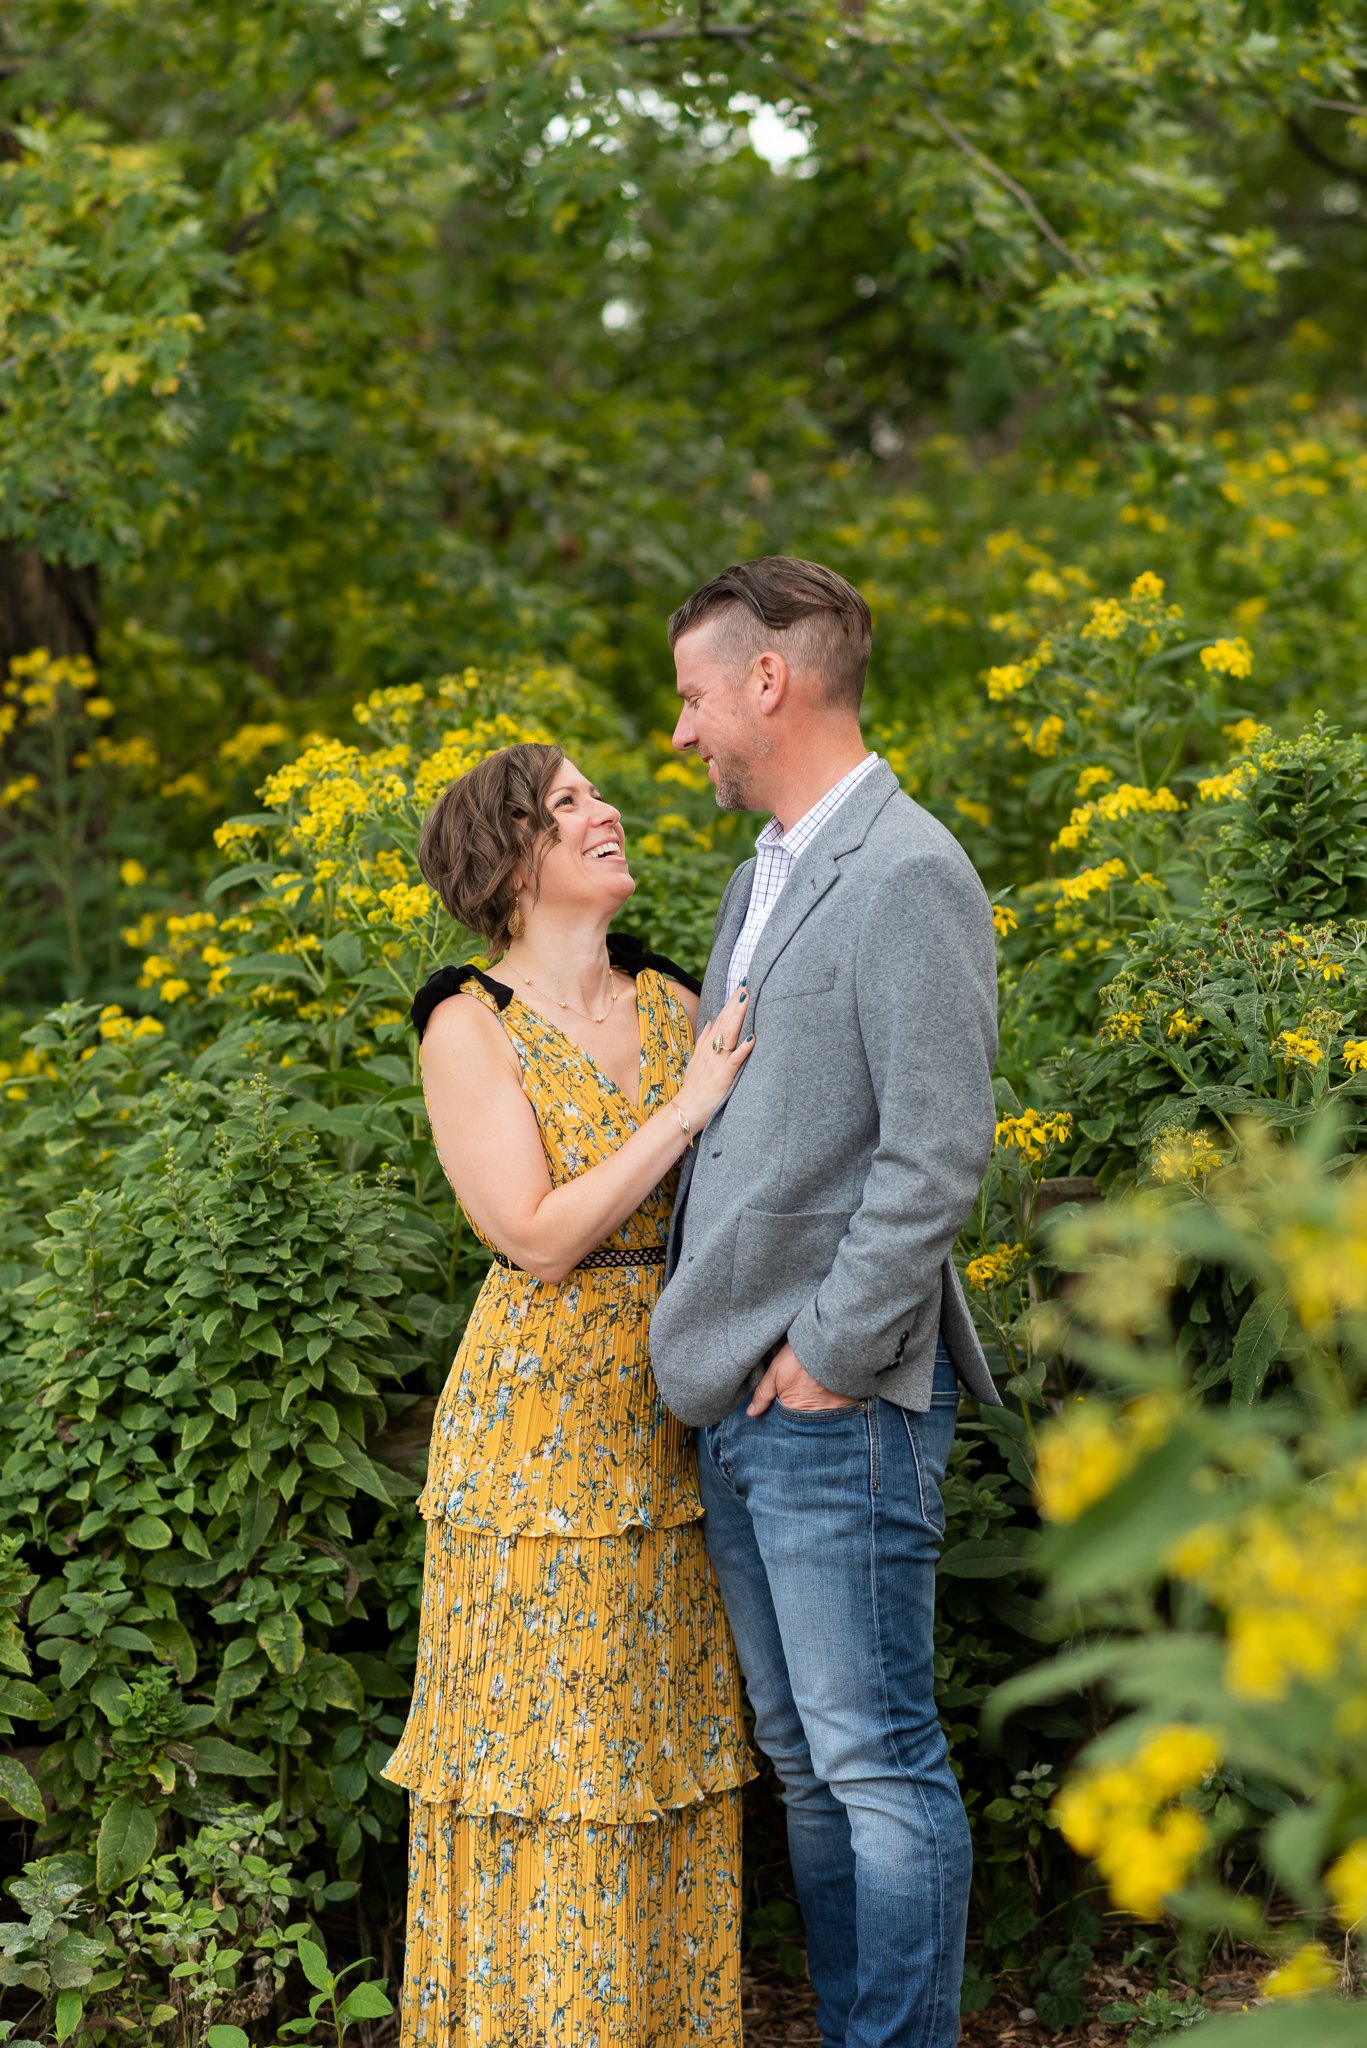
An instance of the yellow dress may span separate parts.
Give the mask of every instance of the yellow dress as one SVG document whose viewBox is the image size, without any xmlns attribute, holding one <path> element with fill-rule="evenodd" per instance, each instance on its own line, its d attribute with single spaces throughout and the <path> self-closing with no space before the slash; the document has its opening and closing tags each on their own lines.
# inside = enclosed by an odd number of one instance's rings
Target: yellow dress
<svg viewBox="0 0 1367 2048">
<path fill-rule="evenodd" d="M 482 1287 L 435 1416 L 427 1483 L 418 1507 L 429 1523 L 415 1691 L 407 1726 L 384 1774 L 412 1796 L 407 1956 L 402 2005 L 402 2048 L 739 2048 L 740 1792 L 753 1770 L 745 1742 L 734 1650 L 703 1543 L 693 1457 L 684 1428 L 662 1405 L 648 1366 L 648 1319 L 663 1276 L 659 1264 L 576 1270 L 558 1285 L 494 1264 Z M 564 1184 L 602 1159 L 676 1092 L 691 1046 L 690 1021 L 663 974 L 644 968 L 636 980 L 642 1051 L 640 1099 L 636 1105 L 563 1033 L 514 997 L 501 1012 L 538 1120 L 552 1184 Z M 672 1173 L 605 1243 L 632 1249 L 664 1242 L 675 1180 Z M 496 1011 L 490 990 L 472 977 L 466 988 Z"/>
</svg>

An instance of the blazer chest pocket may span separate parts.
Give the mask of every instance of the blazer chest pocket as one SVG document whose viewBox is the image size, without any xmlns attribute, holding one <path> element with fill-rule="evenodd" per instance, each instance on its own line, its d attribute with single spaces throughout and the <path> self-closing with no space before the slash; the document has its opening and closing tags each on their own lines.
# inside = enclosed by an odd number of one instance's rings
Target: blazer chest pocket
<svg viewBox="0 0 1367 2048">
<path fill-rule="evenodd" d="M 781 967 L 764 980 L 760 993 L 766 1002 L 790 1000 L 814 999 L 829 995 L 835 985 L 835 968 L 833 964 L 826 967 L 798 967 L 789 978 L 784 978 Z"/>
</svg>

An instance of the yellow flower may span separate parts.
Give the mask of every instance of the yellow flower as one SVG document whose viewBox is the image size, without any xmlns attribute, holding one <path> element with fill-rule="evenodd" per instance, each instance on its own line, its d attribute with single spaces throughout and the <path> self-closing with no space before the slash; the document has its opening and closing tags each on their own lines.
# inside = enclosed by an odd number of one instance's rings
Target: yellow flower
<svg viewBox="0 0 1367 2048">
<path fill-rule="evenodd" d="M 22 805 L 25 799 L 36 792 L 40 787 L 38 778 L 31 774 L 26 774 L 12 780 L 0 789 L 0 808 L 7 808 Z"/>
<path fill-rule="evenodd" d="M 1279 1048 L 1278 1056 L 1289 1065 L 1300 1063 L 1313 1068 L 1323 1060 L 1324 1049 L 1318 1041 L 1306 1033 L 1292 1030 L 1280 1032 L 1274 1049 Z"/>
<path fill-rule="evenodd" d="M 1149 1796 L 1156 1802 L 1164 1802 L 1205 1782 L 1217 1768 L 1224 1754 L 1224 1742 L 1220 1731 L 1213 1727 L 1181 1723 L 1158 1730 L 1144 1742 L 1135 1759 L 1135 1769 Z"/>
<path fill-rule="evenodd" d="M 991 667 L 986 673 L 986 683 L 988 698 L 994 702 L 1005 701 L 1025 687 L 1029 678 L 1026 668 L 1019 664 L 1008 664 Z"/>
<path fill-rule="evenodd" d="M 1040 1438 L 1034 1484 L 1041 1511 L 1048 1519 L 1062 1523 L 1074 1521 L 1093 1504 L 1107 1495 L 1138 1463 L 1141 1457 L 1164 1440 L 1170 1430 L 1174 1409 L 1171 1397 L 1155 1395 L 1138 1399 L 1117 1415 L 1103 1401 L 1078 1399 Z"/>
<path fill-rule="evenodd" d="M 964 796 L 955 798 L 955 812 L 986 830 L 992 824 L 992 812 L 986 804 Z"/>
<path fill-rule="evenodd" d="M 680 760 L 668 760 L 653 772 L 656 783 L 675 783 L 685 788 L 695 790 L 705 787 L 707 783 L 706 766 L 694 757 L 688 761 Z"/>
<path fill-rule="evenodd" d="M 1152 572 L 1144 572 L 1133 581 L 1130 590 L 1131 598 L 1137 600 L 1162 598 L 1165 588 L 1164 581 Z"/>
<path fill-rule="evenodd" d="M 1129 621 L 1124 606 L 1117 600 L 1108 598 L 1093 600 L 1091 616 L 1082 629 L 1081 638 L 1113 640 L 1122 635 Z"/>
<path fill-rule="evenodd" d="M 1367 1066 L 1367 1039 L 1345 1040 L 1343 1051 L 1344 1064 L 1350 1072 L 1355 1073 Z"/>
<path fill-rule="evenodd" d="M 1139 1036 L 1144 1020 L 1140 1011 L 1122 1010 L 1112 1013 L 1104 1019 L 1100 1029 L 1100 1035 L 1104 1043 L 1112 1044 L 1126 1042 Z"/>
<path fill-rule="evenodd" d="M 111 700 L 103 696 L 92 696 L 87 699 L 86 710 L 90 716 L 98 718 L 107 718 L 113 715 L 115 707 Z"/>
<path fill-rule="evenodd" d="M 1151 1146 L 1150 1165 L 1154 1178 L 1163 1183 L 1185 1182 L 1194 1183 L 1202 1180 L 1223 1163 L 1223 1154 L 1205 1131 L 1170 1128 L 1158 1133 Z"/>
<path fill-rule="evenodd" d="M 1227 674 L 1236 678 L 1244 678 L 1251 674 L 1253 663 L 1252 651 L 1243 639 L 1221 639 L 1202 649 L 1200 658 L 1203 666 L 1210 672 Z"/>
<path fill-rule="evenodd" d="M 1179 1007 L 1170 1014 L 1165 1023 L 1166 1035 L 1171 1039 L 1176 1039 L 1185 1042 L 1198 1035 L 1201 1028 L 1200 1020 L 1193 1018 L 1187 1014 L 1183 1008 Z"/>
<path fill-rule="evenodd" d="M 1116 1903 L 1142 1919 L 1159 1918 L 1166 1898 L 1184 1882 L 1205 1847 L 1207 1832 L 1202 1818 L 1188 1807 L 1165 1803 L 1204 1780 L 1220 1759 L 1220 1740 L 1215 1730 L 1174 1726 L 1155 1732 L 1129 1764 L 1085 1770 L 1062 1789 L 1053 1807 L 1062 1832 L 1076 1851 L 1095 1860 Z"/>
<path fill-rule="evenodd" d="M 396 883 L 379 892 L 379 902 L 384 908 L 368 913 L 368 923 L 381 923 L 387 920 L 403 928 L 419 922 L 434 908 L 435 898 L 425 884 Z"/>
<path fill-rule="evenodd" d="M 1019 1150 L 1029 1164 L 1038 1164 L 1055 1143 L 1066 1141 L 1072 1135 L 1073 1121 L 1070 1114 L 1061 1112 L 1045 1117 L 1032 1107 L 1023 1111 L 1019 1117 L 1007 1116 L 997 1122 L 994 1142 L 1007 1148 Z"/>
<path fill-rule="evenodd" d="M 1062 717 L 1056 714 L 1051 714 L 1041 721 L 1038 727 L 1031 733 L 1027 743 L 1031 751 L 1041 758 L 1051 758 L 1057 753 L 1059 742 L 1065 732 L 1065 723 Z"/>
<path fill-rule="evenodd" d="M 1264 1980 L 1262 1991 L 1268 1998 L 1297 1999 L 1336 1988 L 1340 1972 L 1321 1943 L 1307 1942 L 1297 1949 L 1289 1959 Z"/>
<path fill-rule="evenodd" d="M 163 784 L 160 793 L 167 798 L 185 797 L 201 800 L 208 798 L 209 790 L 206 780 L 198 771 L 190 770 Z"/>
<path fill-rule="evenodd" d="M 127 887 L 136 887 L 145 883 L 148 878 L 146 870 L 140 862 L 135 859 L 127 859 L 121 863 L 118 871 L 121 884 Z"/>
<path fill-rule="evenodd" d="M 107 1006 L 101 1013 L 98 1028 L 99 1037 L 107 1041 L 114 1041 L 131 1034 L 134 1022 L 117 1006 Z"/>
<path fill-rule="evenodd" d="M 215 844 L 221 851 L 226 851 L 255 836 L 259 828 L 249 823 L 229 821 L 216 827 L 213 834 Z"/>
<path fill-rule="evenodd" d="M 1327 1870 L 1324 1880 L 1336 1918 L 1350 1931 L 1367 1919 L 1367 1836 L 1355 1841 Z"/>
<path fill-rule="evenodd" d="M 229 766 L 247 766 L 265 752 L 285 746 L 291 738 L 287 727 L 277 721 L 260 724 L 245 724 L 218 747 L 218 758 Z"/>
<path fill-rule="evenodd" d="M 161 983 L 159 993 L 161 1000 L 168 1003 L 174 1003 L 190 993 L 190 982 L 178 977 L 173 977 Z"/>
<path fill-rule="evenodd" d="M 1197 785 L 1198 796 L 1201 801 L 1214 802 L 1246 798 L 1249 784 L 1256 776 L 1256 768 L 1252 762 L 1244 762 L 1225 773 L 1199 779 Z"/>
<path fill-rule="evenodd" d="M 659 832 L 647 832 L 642 834 L 638 842 L 639 851 L 643 857 L 657 858 L 665 854 L 665 840 Z"/>
<path fill-rule="evenodd" d="M 1113 772 L 1102 764 L 1093 764 L 1082 769 L 1078 777 L 1075 794 L 1084 799 L 1096 788 L 1102 787 L 1113 780 Z"/>
<path fill-rule="evenodd" d="M 1250 716 L 1222 727 L 1222 734 L 1229 739 L 1237 750 L 1245 750 L 1254 744 L 1267 729 Z"/>
<path fill-rule="evenodd" d="M 1060 878 L 1056 884 L 1061 902 L 1069 903 L 1084 902 L 1093 896 L 1109 891 L 1115 882 L 1127 874 L 1126 862 L 1116 857 L 1098 866 L 1084 870 L 1072 877 Z"/>
<path fill-rule="evenodd" d="M 165 1026 L 153 1016 L 148 1015 L 139 1019 L 134 1026 L 131 1035 L 135 1038 L 143 1038 L 154 1035 L 164 1035 Z"/>
<path fill-rule="evenodd" d="M 994 903 L 992 909 L 995 935 L 1003 938 L 1018 929 L 1019 920 L 1017 913 L 1010 906 Z"/>
<path fill-rule="evenodd" d="M 993 1287 L 1003 1285 L 1013 1277 L 1024 1254 L 1024 1246 L 1020 1243 L 1002 1243 L 995 1246 L 992 1251 L 980 1255 L 969 1261 L 965 1269 L 965 1276 L 970 1286 L 978 1291 L 986 1291 Z"/>
</svg>

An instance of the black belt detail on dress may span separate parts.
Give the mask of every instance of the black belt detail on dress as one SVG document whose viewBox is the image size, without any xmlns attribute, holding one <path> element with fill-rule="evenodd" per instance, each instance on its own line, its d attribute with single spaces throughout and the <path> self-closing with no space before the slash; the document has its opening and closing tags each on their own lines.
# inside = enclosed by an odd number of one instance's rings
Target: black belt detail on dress
<svg viewBox="0 0 1367 2048">
<path fill-rule="evenodd" d="M 602 1247 L 581 1259 L 573 1270 L 616 1268 L 663 1265 L 666 1257 L 666 1248 L 663 1243 L 639 1248 L 619 1247 Z M 526 1270 L 502 1252 L 494 1250 L 493 1261 L 506 1270 L 525 1274 Z"/>
</svg>

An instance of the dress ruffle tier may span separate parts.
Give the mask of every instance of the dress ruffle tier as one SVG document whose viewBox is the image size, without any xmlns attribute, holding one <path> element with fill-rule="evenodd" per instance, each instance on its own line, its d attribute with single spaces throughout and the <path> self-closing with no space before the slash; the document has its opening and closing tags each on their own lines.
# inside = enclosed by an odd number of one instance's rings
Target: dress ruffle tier
<svg viewBox="0 0 1367 2048">
<path fill-rule="evenodd" d="M 614 1824 L 643 1823 L 743 1784 L 753 1773 L 741 1723 L 733 1653 L 697 1522 L 661 1530 L 634 1529 L 616 1537 L 547 1541 L 495 1538 L 440 1520 L 429 1525 L 424 1590 L 424 1629 L 409 1721 L 385 1775 L 422 1801 L 449 1802 L 470 1816 L 503 1813 L 547 1821 L 581 1819 Z"/>
<path fill-rule="evenodd" d="M 743 1734 L 739 1671 L 703 1540 L 694 1464 L 684 1427 L 663 1408 L 648 1368 L 648 1323 L 662 1274 L 658 1264 L 578 1271 L 554 1287 L 497 1266 L 489 1270 L 438 1408 L 421 1508 L 428 1525 L 418 1663 L 411 1714 L 385 1775 L 412 1795 L 408 1943 L 401 2021 L 405 2048 L 739 2048 L 740 1788 L 754 1772 Z M 637 987 L 643 1058 L 639 1111 L 554 1027 L 514 1001 L 503 1012 L 556 1184 L 598 1163 L 677 1088 L 691 1042 L 686 1018 L 661 975 L 643 972 Z M 672 1175 L 609 1242 L 638 1249 L 663 1244 L 673 1189 Z"/>
</svg>

